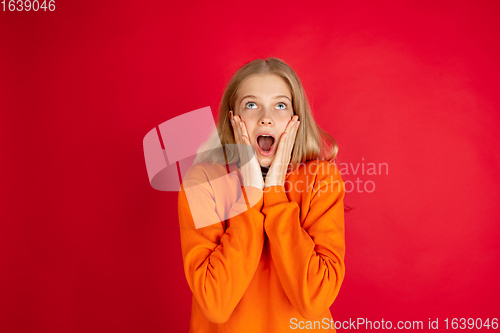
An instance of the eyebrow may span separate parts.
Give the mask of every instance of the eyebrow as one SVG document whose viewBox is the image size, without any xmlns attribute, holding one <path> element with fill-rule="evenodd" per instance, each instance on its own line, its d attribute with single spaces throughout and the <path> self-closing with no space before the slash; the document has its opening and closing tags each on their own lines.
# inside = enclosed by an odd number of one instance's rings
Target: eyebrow
<svg viewBox="0 0 500 333">
<path fill-rule="evenodd" d="M 278 95 L 273 98 L 275 99 L 282 98 L 286 98 L 292 102 L 288 96 L 282 95 Z M 257 98 L 256 96 L 252 95 L 246 95 L 240 100 L 242 101 L 246 98 Z"/>
</svg>

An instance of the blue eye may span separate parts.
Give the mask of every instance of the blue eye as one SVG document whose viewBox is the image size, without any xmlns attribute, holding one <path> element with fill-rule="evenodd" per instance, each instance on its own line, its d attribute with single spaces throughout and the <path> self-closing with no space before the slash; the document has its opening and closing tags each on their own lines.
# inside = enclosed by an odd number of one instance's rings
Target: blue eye
<svg viewBox="0 0 500 333">
<path fill-rule="evenodd" d="M 246 108 L 249 104 L 254 104 L 255 106 L 255 103 L 253 102 L 247 102 L 245 105 Z"/>
<path fill-rule="evenodd" d="M 257 106 L 255 102 L 250 102 L 252 101 L 245 103 L 245 108 L 249 108 L 254 109 L 252 108 L 257 108 Z M 279 110 L 283 110 L 287 108 L 287 104 L 282 102 L 281 102 L 277 104 Z M 252 107 L 251 105 L 253 105 L 256 107 Z M 250 107 L 248 106 L 250 105 Z"/>
<path fill-rule="evenodd" d="M 279 105 L 283 105 L 283 108 L 279 108 L 281 109 L 285 109 L 287 106 L 285 103 L 281 102 L 277 104 Z"/>
</svg>

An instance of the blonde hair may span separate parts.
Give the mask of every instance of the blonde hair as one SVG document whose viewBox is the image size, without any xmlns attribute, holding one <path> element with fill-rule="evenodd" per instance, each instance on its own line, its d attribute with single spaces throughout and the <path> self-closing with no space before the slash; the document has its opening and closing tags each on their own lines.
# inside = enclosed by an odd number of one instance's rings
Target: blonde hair
<svg viewBox="0 0 500 333">
<path fill-rule="evenodd" d="M 280 59 L 271 57 L 266 59 L 257 59 L 250 62 L 238 69 L 229 82 L 222 97 L 219 108 L 216 129 L 211 136 L 200 148 L 195 163 L 207 162 L 211 163 L 230 164 L 239 162 L 239 154 L 236 148 L 233 130 L 229 118 L 229 111 L 234 109 L 234 105 L 236 94 L 241 83 L 251 75 L 260 75 L 273 74 L 282 78 L 288 86 L 292 96 L 293 114 L 299 116 L 300 124 L 290 162 L 293 169 L 300 164 L 310 160 L 318 159 L 332 161 L 336 158 L 338 151 L 338 146 L 334 138 L 325 131 L 314 121 L 306 94 L 298 77 L 291 67 Z"/>
</svg>

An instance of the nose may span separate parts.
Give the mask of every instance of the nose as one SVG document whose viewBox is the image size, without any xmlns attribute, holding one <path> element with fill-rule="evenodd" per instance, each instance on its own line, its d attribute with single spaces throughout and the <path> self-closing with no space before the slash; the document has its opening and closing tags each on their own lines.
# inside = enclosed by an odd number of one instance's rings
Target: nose
<svg viewBox="0 0 500 333">
<path fill-rule="evenodd" d="M 272 125 L 274 124 L 274 120 L 272 118 L 269 111 L 264 111 L 261 118 L 259 120 L 259 124 L 262 125 Z"/>
</svg>

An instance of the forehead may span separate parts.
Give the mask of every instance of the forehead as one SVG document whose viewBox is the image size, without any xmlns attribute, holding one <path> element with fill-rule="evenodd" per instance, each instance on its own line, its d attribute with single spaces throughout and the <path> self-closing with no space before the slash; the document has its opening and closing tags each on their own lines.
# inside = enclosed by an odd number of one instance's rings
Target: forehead
<svg viewBox="0 0 500 333">
<path fill-rule="evenodd" d="M 273 74 L 257 75 L 255 74 L 248 77 L 242 81 L 238 89 L 237 94 L 237 98 L 247 95 L 253 95 L 257 97 L 266 98 L 271 98 L 278 95 L 283 95 L 288 96 L 291 100 L 291 94 L 287 84 L 286 84 L 285 80 L 277 75 Z"/>
</svg>

